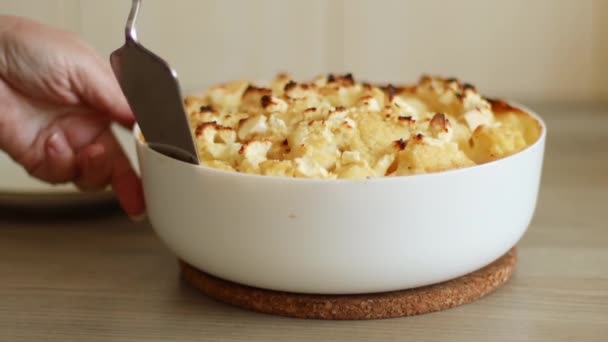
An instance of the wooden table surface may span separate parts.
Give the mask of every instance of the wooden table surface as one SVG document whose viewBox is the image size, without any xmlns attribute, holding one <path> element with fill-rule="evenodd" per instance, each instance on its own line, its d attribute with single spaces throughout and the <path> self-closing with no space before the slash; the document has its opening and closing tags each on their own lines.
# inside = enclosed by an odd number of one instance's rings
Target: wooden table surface
<svg viewBox="0 0 608 342">
<path fill-rule="evenodd" d="M 608 341 L 608 107 L 557 108 L 539 107 L 550 128 L 542 184 L 537 211 L 531 227 L 519 245 L 519 263 L 513 279 L 497 292 L 477 302 L 445 311 L 414 317 L 373 321 L 342 322 L 297 320 L 253 313 L 215 302 L 201 295 L 179 280 L 176 260 L 157 239 L 147 224 L 134 225 L 112 208 L 82 214 L 50 217 L 40 213 L 18 214 L 5 208 L 0 211 L 0 341 L 311 341 L 396 341 L 401 340 L 424 341 Z"/>
</svg>

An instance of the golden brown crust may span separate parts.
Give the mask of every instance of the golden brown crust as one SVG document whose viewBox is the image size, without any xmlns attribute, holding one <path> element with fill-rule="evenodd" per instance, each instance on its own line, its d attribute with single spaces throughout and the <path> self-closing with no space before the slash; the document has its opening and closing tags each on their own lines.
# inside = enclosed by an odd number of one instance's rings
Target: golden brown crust
<svg viewBox="0 0 608 342">
<path fill-rule="evenodd" d="M 258 87 L 254 85 L 249 85 L 245 90 L 242 96 L 244 98 L 253 94 L 257 94 L 261 96 L 266 95 L 270 95 L 272 94 L 272 90 L 267 88 L 259 87 Z"/>
<path fill-rule="evenodd" d="M 213 107 L 214 106 L 208 105 L 204 105 L 200 107 L 199 110 L 200 113 L 211 112 L 216 112 Z"/>
<path fill-rule="evenodd" d="M 492 111 L 497 115 L 505 113 L 515 113 L 524 114 L 528 115 L 525 112 L 518 108 L 511 105 L 505 101 L 504 101 L 500 99 L 494 99 L 486 98 L 486 99 L 491 105 Z"/>
<path fill-rule="evenodd" d="M 394 142 L 394 146 L 398 149 L 400 150 L 404 150 L 405 149 L 407 145 L 407 141 L 403 140 L 404 139 L 400 139 L 395 141 Z"/>
<path fill-rule="evenodd" d="M 297 85 L 297 83 L 292 80 L 290 80 L 284 87 L 284 91 L 287 92 L 296 87 Z"/>
<path fill-rule="evenodd" d="M 261 174 L 314 178 L 350 178 L 359 179 L 440 171 L 479 164 L 510 155 L 534 143 L 540 134 L 540 123 L 527 113 L 500 100 L 486 99 L 479 94 L 474 86 L 456 79 L 424 75 L 416 85 L 376 85 L 356 81 L 352 74 L 336 75 L 330 74 L 308 82 L 296 82 L 286 74 L 279 74 L 266 88 L 244 81 L 231 82 L 214 87 L 200 97 L 187 97 L 184 102 L 197 143 L 202 164 L 227 170 Z"/>
<path fill-rule="evenodd" d="M 327 82 L 330 83 L 335 83 L 340 86 L 346 87 L 351 86 L 355 84 L 354 76 L 350 73 L 348 73 L 343 75 L 335 76 L 333 74 L 329 74 L 327 77 Z"/>
<path fill-rule="evenodd" d="M 221 126 L 214 121 L 210 122 L 207 122 L 197 125 L 195 129 L 195 136 L 197 137 L 201 136 L 204 130 L 208 128 L 212 128 L 218 131 L 224 130 L 228 131 L 232 131 L 234 130 L 230 127 Z"/>
<path fill-rule="evenodd" d="M 441 131 L 448 132 L 448 121 L 444 113 L 438 113 L 434 115 L 429 123 L 430 126 L 434 129 L 438 131 Z"/>
</svg>

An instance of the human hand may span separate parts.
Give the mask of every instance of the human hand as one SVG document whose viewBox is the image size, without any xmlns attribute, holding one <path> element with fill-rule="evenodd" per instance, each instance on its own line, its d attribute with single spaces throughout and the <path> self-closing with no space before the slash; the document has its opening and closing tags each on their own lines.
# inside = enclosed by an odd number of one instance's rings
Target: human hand
<svg viewBox="0 0 608 342">
<path fill-rule="evenodd" d="M 125 154 L 110 129 L 110 123 L 114 120 L 129 128 L 134 122 L 133 115 L 107 62 L 100 57 L 74 34 L 47 27 L 24 18 L 0 16 L 0 149 L 4 150 L 33 176 L 51 183 L 73 182 L 82 190 L 101 190 L 111 185 L 126 213 L 134 219 L 143 217 L 145 209 L 141 183 Z"/>
</svg>

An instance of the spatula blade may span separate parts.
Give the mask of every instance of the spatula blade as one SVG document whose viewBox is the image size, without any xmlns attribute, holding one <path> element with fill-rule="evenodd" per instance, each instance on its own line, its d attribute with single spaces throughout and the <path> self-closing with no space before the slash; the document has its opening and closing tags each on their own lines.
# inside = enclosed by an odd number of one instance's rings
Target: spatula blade
<svg viewBox="0 0 608 342">
<path fill-rule="evenodd" d="M 110 59 L 113 70 L 149 146 L 160 153 L 194 164 L 198 164 L 197 152 L 182 101 L 182 96 L 176 73 L 165 61 L 148 50 L 136 41 L 127 40 L 124 46 L 113 52 Z"/>
</svg>

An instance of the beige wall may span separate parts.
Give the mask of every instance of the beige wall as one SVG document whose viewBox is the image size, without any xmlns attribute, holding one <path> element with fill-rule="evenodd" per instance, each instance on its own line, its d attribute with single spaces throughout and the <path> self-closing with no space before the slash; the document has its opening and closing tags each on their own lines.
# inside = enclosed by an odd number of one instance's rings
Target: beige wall
<svg viewBox="0 0 608 342">
<path fill-rule="evenodd" d="M 485 93 L 527 101 L 547 101 L 574 102 L 608 99 L 608 0 L 462 0 L 456 1 L 424 0 L 145 0 L 140 23 L 140 36 L 143 42 L 169 60 L 177 70 L 186 89 L 193 89 L 212 82 L 237 78 L 265 78 L 280 70 L 288 70 L 301 78 L 329 71 L 351 71 L 363 78 L 396 82 L 414 80 L 423 72 L 457 76 L 477 84 Z M 0 0 L 0 12 L 24 15 L 79 32 L 105 56 L 122 43 L 124 23 L 130 0 Z"/>
<path fill-rule="evenodd" d="M 594 3 L 594 16 L 593 20 L 594 34 L 594 53 L 595 63 L 594 67 L 595 75 L 595 86 L 597 90 L 597 96 L 607 103 L 608 103 L 608 0 L 596 0 Z"/>
<path fill-rule="evenodd" d="M 11 14 L 25 16 L 41 21 L 54 26 L 76 31 L 78 31 L 80 14 L 78 6 L 78 0 L 46 0 L 42 1 L 30 0 L 0 0 L 0 14 Z"/>
</svg>

